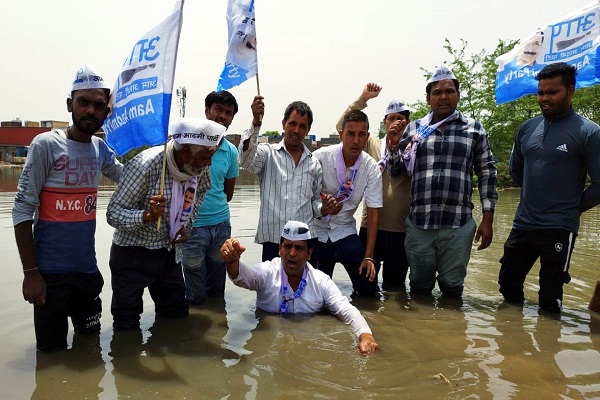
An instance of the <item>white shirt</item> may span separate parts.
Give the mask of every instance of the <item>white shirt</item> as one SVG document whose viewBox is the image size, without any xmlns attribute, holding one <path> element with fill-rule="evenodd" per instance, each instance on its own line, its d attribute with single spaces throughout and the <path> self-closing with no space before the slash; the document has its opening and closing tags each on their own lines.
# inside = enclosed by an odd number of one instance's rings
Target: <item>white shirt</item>
<svg viewBox="0 0 600 400">
<path fill-rule="evenodd" d="M 382 176 L 376 161 L 369 154 L 362 152 L 363 159 L 358 168 L 354 183 L 354 189 L 349 199 L 344 201 L 342 209 L 337 215 L 332 215 L 329 221 L 324 217 L 315 221 L 315 226 L 319 241 L 325 242 L 329 239 L 335 242 L 357 232 L 354 215 L 364 196 L 366 206 L 372 208 L 383 208 L 382 193 Z M 322 148 L 315 151 L 313 155 L 320 161 L 323 170 L 322 193 L 336 195 L 341 187 L 337 176 L 336 161 L 336 150 L 341 144 Z M 346 168 L 346 178 L 348 179 L 353 176 L 354 166 Z"/>
<path fill-rule="evenodd" d="M 320 198 L 322 171 L 320 163 L 314 158 L 312 153 L 303 144 L 303 153 L 297 165 L 285 146 L 283 139 L 279 144 L 258 143 L 257 138 L 260 127 L 253 126 L 243 133 L 240 143 L 239 152 L 240 167 L 256 174 L 259 179 L 261 201 L 258 226 L 254 242 L 261 243 L 268 242 L 279 243 L 281 233 L 286 223 L 290 220 L 296 220 L 306 223 L 309 227 L 312 237 L 316 237 L 314 222 L 315 216 L 320 216 L 321 203 Z M 243 142 L 249 138 L 249 145 L 247 150 L 243 152 Z"/>
<path fill-rule="evenodd" d="M 331 313 L 350 326 L 357 337 L 363 333 L 372 333 L 366 321 L 358 309 L 351 304 L 346 296 L 344 296 L 330 277 L 321 271 L 315 269 L 307 262 L 307 284 L 299 298 L 287 301 L 288 313 L 299 314 L 309 314 L 316 313 L 322 310 L 325 305 Z M 238 277 L 231 281 L 237 286 L 252 290 L 257 292 L 257 307 L 268 312 L 279 313 L 283 297 L 281 277 L 281 260 L 278 256 L 272 260 L 249 266 L 240 260 Z"/>
</svg>

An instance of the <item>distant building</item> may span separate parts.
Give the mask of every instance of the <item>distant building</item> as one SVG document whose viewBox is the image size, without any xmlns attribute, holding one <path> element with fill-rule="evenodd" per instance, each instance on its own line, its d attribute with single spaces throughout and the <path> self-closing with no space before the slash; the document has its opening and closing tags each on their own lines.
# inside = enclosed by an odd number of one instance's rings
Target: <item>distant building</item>
<svg viewBox="0 0 600 400">
<path fill-rule="evenodd" d="M 19 127 L 23 126 L 23 124 L 21 120 L 17 119 L 16 120 L 8 121 L 4 121 L 0 122 L 0 127 Z"/>
<path fill-rule="evenodd" d="M 69 126 L 69 122 L 59 121 L 41 121 L 41 123 L 33 121 L 25 121 L 25 125 L 21 120 L 14 120 L 12 121 L 4 121 L 0 122 L 0 161 L 19 164 L 24 163 L 27 154 L 27 150 L 34 137 L 41 133 L 57 128 L 65 128 Z"/>
<path fill-rule="evenodd" d="M 317 146 L 318 148 L 333 145 L 339 144 L 340 142 L 340 138 L 338 134 L 330 134 L 330 136 L 326 138 L 321 138 L 321 140 L 319 141 Z"/>
<path fill-rule="evenodd" d="M 41 127 L 49 128 L 48 129 L 48 130 L 55 129 L 64 129 L 68 127 L 69 126 L 69 122 L 63 121 L 50 120 L 40 121 Z"/>
</svg>

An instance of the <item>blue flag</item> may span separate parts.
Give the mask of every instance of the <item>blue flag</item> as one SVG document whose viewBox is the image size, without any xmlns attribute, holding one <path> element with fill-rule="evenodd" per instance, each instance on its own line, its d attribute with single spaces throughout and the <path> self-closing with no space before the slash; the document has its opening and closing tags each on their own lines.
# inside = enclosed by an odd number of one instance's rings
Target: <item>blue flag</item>
<svg viewBox="0 0 600 400">
<path fill-rule="evenodd" d="M 537 93 L 537 82 L 535 78 L 538 72 L 547 65 L 556 62 L 565 62 L 577 68 L 577 88 L 588 87 L 600 83 L 600 66 L 596 66 L 598 59 L 598 45 L 600 38 L 600 12 L 599 1 L 595 1 L 564 16 L 555 22 L 539 29 L 521 41 L 519 45 L 509 52 L 495 59 L 498 66 L 496 77 L 496 103 L 500 104 L 515 100 L 525 95 Z"/>
<path fill-rule="evenodd" d="M 133 46 L 123 65 L 115 84 L 111 98 L 111 114 L 105 121 L 103 128 L 106 133 L 107 142 L 119 156 L 133 149 L 145 145 L 160 145 L 167 141 L 168 129 L 178 45 L 182 22 L 183 0 L 178 0 L 169 16 L 143 36 Z"/>
<path fill-rule="evenodd" d="M 228 5 L 227 17 L 229 34 L 229 45 L 226 57 L 225 65 L 218 82 L 217 91 L 229 89 L 242 83 L 257 74 L 258 65 L 257 61 L 256 38 L 255 13 L 254 0 L 229 0 Z"/>
</svg>

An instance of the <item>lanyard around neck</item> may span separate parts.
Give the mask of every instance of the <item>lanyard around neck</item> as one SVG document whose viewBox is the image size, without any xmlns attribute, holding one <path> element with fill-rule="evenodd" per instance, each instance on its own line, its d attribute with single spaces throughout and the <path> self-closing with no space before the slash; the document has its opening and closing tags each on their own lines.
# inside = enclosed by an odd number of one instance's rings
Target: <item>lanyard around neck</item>
<svg viewBox="0 0 600 400">
<path fill-rule="evenodd" d="M 301 280 L 299 285 L 296 291 L 292 294 L 287 294 L 289 285 L 288 281 L 288 277 L 283 268 L 283 263 L 281 266 L 282 296 L 282 302 L 280 306 L 280 315 L 288 315 L 288 302 L 300 297 L 307 284 L 307 272 L 308 268 L 305 266 Z"/>
</svg>

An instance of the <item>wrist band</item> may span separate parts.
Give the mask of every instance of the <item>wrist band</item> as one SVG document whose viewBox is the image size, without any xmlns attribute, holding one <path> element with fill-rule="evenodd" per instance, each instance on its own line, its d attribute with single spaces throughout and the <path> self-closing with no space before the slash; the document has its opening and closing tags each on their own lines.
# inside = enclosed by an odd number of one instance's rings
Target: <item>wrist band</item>
<svg viewBox="0 0 600 400">
<path fill-rule="evenodd" d="M 363 257 L 363 261 L 366 261 L 364 260 L 368 261 L 373 262 L 371 263 L 375 264 L 374 259 L 369 257 L 365 257 L 364 259 Z"/>
<path fill-rule="evenodd" d="M 27 272 L 29 271 L 36 270 L 39 268 L 37 267 L 33 267 L 35 268 L 24 269 L 23 272 Z"/>
</svg>

